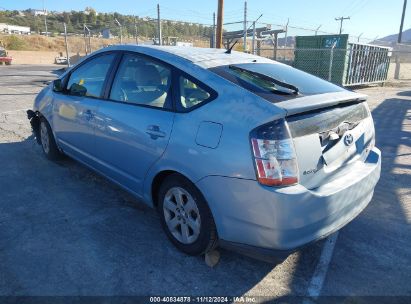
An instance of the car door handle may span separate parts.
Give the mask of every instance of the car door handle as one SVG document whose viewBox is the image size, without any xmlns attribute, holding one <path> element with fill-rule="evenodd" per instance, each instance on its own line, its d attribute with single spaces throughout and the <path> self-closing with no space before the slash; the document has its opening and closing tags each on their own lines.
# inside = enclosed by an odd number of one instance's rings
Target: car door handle
<svg viewBox="0 0 411 304">
<path fill-rule="evenodd" d="M 86 110 L 84 116 L 85 114 L 85 119 L 88 121 L 90 121 L 93 117 L 94 116 L 91 110 Z"/>
<path fill-rule="evenodd" d="M 166 135 L 166 133 L 160 130 L 160 127 L 156 125 L 151 125 L 147 127 L 146 132 L 149 136 L 150 134 L 151 139 L 156 139 L 161 137 L 165 137 Z"/>
</svg>

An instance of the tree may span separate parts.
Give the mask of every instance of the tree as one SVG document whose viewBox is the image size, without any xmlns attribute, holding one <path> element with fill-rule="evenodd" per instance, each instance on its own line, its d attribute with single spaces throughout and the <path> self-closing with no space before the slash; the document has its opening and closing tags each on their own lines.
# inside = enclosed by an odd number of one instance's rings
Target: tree
<svg viewBox="0 0 411 304">
<path fill-rule="evenodd" d="M 96 24 L 97 18 L 96 13 L 93 9 L 93 11 L 89 11 L 89 14 L 87 16 L 87 23 L 94 25 Z"/>
</svg>

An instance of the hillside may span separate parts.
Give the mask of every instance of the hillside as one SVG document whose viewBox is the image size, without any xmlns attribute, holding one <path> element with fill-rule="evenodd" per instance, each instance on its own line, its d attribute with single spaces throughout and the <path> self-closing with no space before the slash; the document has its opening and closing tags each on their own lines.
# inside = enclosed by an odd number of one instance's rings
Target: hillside
<svg viewBox="0 0 411 304">
<path fill-rule="evenodd" d="M 394 34 L 381 38 L 379 38 L 378 41 L 382 41 L 390 43 L 396 43 L 398 40 L 398 34 Z M 402 42 L 405 43 L 411 43 L 411 27 L 410 29 L 403 31 L 402 38 Z"/>
<path fill-rule="evenodd" d="M 28 51 L 46 51 L 61 52 L 65 53 L 65 46 L 64 37 L 60 36 L 56 37 L 47 37 L 39 35 L 8 35 L 0 34 L 0 42 L 5 46 L 7 50 Z M 68 39 L 68 44 L 70 53 L 77 53 L 84 54 L 85 50 L 85 42 L 83 37 L 70 36 Z M 90 39 L 92 51 L 96 50 L 108 45 L 119 43 L 119 38 L 106 39 L 93 37 Z M 194 46 L 203 47 L 207 47 L 209 43 L 208 39 L 191 39 Z M 123 38 L 123 43 L 135 43 L 135 38 Z M 142 37 L 138 40 L 141 42 L 145 41 L 149 41 L 149 39 Z"/>
<path fill-rule="evenodd" d="M 84 11 L 58 12 L 49 12 L 47 18 L 48 31 L 53 35 L 57 35 L 63 31 L 63 23 L 67 23 L 67 31 L 71 34 L 83 34 L 84 23 L 89 27 L 93 35 L 99 35 L 103 29 L 109 28 L 112 34 L 118 36 L 119 34 L 119 28 L 115 22 L 116 18 L 123 26 L 123 37 L 134 36 L 136 27 L 139 36 L 150 37 L 154 37 L 156 32 L 156 21 L 145 17 L 132 16 L 115 13 L 97 13 L 93 8 L 88 8 Z M 199 24 L 195 24 L 184 22 L 177 22 L 168 20 L 164 20 L 162 29 L 163 37 L 172 36 L 182 38 L 202 37 L 211 35 L 212 28 Z M 44 16 L 35 16 L 30 9 L 22 11 L 0 11 L 0 23 L 4 23 L 23 26 L 29 26 L 34 33 L 45 32 Z"/>
</svg>

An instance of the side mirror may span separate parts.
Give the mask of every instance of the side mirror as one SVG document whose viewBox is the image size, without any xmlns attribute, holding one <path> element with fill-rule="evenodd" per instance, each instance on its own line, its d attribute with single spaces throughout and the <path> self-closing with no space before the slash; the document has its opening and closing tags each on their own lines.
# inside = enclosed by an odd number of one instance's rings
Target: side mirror
<svg viewBox="0 0 411 304">
<path fill-rule="evenodd" d="M 61 79 L 57 79 L 53 81 L 53 91 L 56 92 L 62 92 L 63 90 L 62 80 Z"/>
<path fill-rule="evenodd" d="M 69 91 L 70 95 L 79 96 L 81 97 L 86 95 L 87 91 L 86 87 L 83 86 L 76 83 L 73 83 L 70 88 Z"/>
</svg>

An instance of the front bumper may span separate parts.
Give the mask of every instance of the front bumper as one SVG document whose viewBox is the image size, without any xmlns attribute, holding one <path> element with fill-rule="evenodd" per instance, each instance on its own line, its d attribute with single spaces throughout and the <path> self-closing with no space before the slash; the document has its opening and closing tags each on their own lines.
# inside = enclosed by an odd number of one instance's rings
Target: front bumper
<svg viewBox="0 0 411 304">
<path fill-rule="evenodd" d="M 32 128 L 32 132 L 35 137 L 38 144 L 41 144 L 40 135 L 39 133 L 40 119 L 36 112 L 35 112 L 32 110 L 27 110 L 26 113 L 27 113 L 27 117 L 30 122 Z"/>
<path fill-rule="evenodd" d="M 242 247 L 253 251 L 253 247 L 271 252 L 274 257 L 278 251 L 279 256 L 286 255 L 294 250 L 311 242 L 321 239 L 338 230 L 355 218 L 368 204 L 372 197 L 374 189 L 380 177 L 381 163 L 380 151 L 375 147 L 369 154 L 365 162 L 357 162 L 339 173 L 338 177 L 320 187 L 310 190 L 300 185 L 282 188 L 276 188 L 261 186 L 257 181 L 216 176 L 209 176 L 199 181 L 197 185 L 202 192 L 210 206 L 216 224 L 219 237 L 224 247 Z"/>
</svg>

